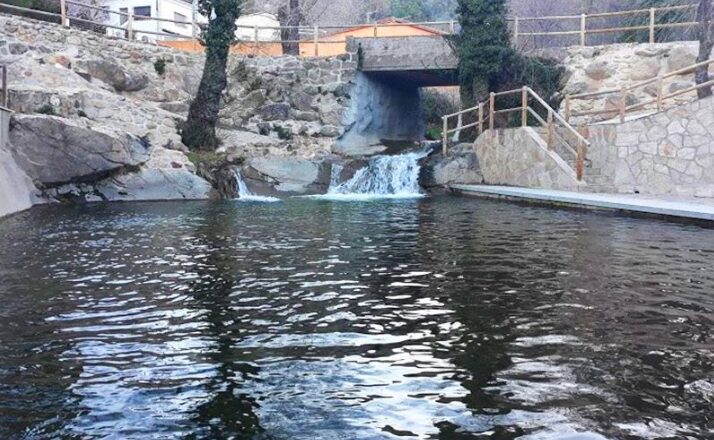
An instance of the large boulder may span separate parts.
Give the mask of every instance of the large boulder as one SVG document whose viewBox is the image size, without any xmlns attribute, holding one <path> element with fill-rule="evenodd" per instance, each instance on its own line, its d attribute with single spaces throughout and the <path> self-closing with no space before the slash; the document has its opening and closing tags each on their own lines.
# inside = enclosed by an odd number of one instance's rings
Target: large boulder
<svg viewBox="0 0 714 440">
<path fill-rule="evenodd" d="M 671 49 L 667 58 L 668 71 L 671 72 L 677 71 L 684 68 L 692 65 L 696 63 L 697 53 L 693 47 L 681 45 L 683 46 L 676 46 Z M 693 73 L 693 69 L 682 73 L 683 75 Z"/>
<path fill-rule="evenodd" d="M 241 172 L 250 190 L 256 193 L 271 195 L 279 193 L 301 195 L 325 193 L 329 187 L 330 181 L 330 167 L 327 163 L 282 156 L 268 156 L 249 159 Z"/>
<path fill-rule="evenodd" d="M 149 145 L 138 137 L 109 127 L 83 125 L 82 121 L 65 119 L 60 117 L 43 115 L 19 115 L 12 118 L 9 131 L 10 149 L 17 162 L 33 180 L 45 186 L 54 186 L 70 182 L 93 181 L 124 168 L 138 167 L 149 159 Z"/>
<path fill-rule="evenodd" d="M 90 60 L 79 60 L 75 63 L 75 67 L 78 72 L 83 72 L 112 86 L 118 91 L 123 92 L 130 92 L 142 90 L 147 87 L 149 80 L 145 74 L 126 71 L 119 65 L 110 61 L 102 59 L 94 59 Z"/>
<path fill-rule="evenodd" d="M 590 64 L 585 68 L 585 72 L 588 77 L 594 80 L 599 81 L 606 79 L 611 77 L 613 73 L 612 68 L 607 62 L 600 61 L 598 62 L 594 62 Z"/>
<path fill-rule="evenodd" d="M 168 168 L 153 168 L 143 167 L 137 172 L 117 175 L 100 182 L 96 187 L 96 191 L 105 201 L 139 201 L 162 200 L 199 200 L 208 198 L 212 188 L 208 182 L 185 168 L 174 169 Z"/>
<path fill-rule="evenodd" d="M 483 183 L 483 176 L 481 172 L 479 161 L 472 144 L 461 144 L 451 148 L 446 157 L 441 153 L 436 154 L 429 157 L 422 166 L 420 177 L 420 184 L 427 189 L 446 186 L 453 184 L 476 184 Z"/>
<path fill-rule="evenodd" d="M 0 144 L 0 217 L 24 210 L 30 208 L 33 204 L 36 198 L 37 191 L 31 180 L 26 174 L 16 163 L 14 159 L 8 151 Z"/>
</svg>

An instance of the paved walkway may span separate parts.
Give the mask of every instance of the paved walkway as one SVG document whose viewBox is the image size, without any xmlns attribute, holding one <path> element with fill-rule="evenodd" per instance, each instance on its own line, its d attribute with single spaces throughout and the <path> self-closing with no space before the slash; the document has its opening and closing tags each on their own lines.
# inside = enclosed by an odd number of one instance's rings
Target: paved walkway
<svg viewBox="0 0 714 440">
<path fill-rule="evenodd" d="M 608 194 L 583 193 L 514 187 L 479 185 L 451 185 L 451 189 L 458 193 L 468 195 L 488 197 L 499 197 L 537 202 L 547 204 L 576 206 L 665 216 L 701 220 L 714 221 L 714 199 L 703 199 L 667 196 Z"/>
</svg>

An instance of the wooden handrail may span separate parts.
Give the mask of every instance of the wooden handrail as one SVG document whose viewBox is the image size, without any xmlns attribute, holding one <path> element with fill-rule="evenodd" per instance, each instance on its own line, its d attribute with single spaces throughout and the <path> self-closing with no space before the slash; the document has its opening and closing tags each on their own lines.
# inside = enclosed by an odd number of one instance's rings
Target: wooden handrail
<svg viewBox="0 0 714 440">
<path fill-rule="evenodd" d="M 573 100 L 587 100 L 617 93 L 621 94 L 621 100 L 628 93 L 645 87 L 653 84 L 657 84 L 657 97 L 652 100 L 632 105 L 631 106 L 621 105 L 620 112 L 620 117 L 624 120 L 625 113 L 645 107 L 652 104 L 657 104 L 657 111 L 662 110 L 664 100 L 668 99 L 698 90 L 701 88 L 714 85 L 711 80 L 694 86 L 665 95 L 663 89 L 665 79 L 673 78 L 696 70 L 697 68 L 714 64 L 714 58 L 701 62 L 699 62 L 671 72 L 618 89 L 609 89 L 593 92 L 567 95 L 565 99 L 566 105 L 566 120 L 570 120 L 572 116 L 583 116 L 607 114 L 615 113 L 616 109 L 591 110 L 576 112 L 569 110 Z"/>
<path fill-rule="evenodd" d="M 491 136 L 495 136 L 495 115 L 520 112 L 522 127 L 528 127 L 528 115 L 533 116 L 538 123 L 547 129 L 545 141 L 549 150 L 553 150 L 553 143 L 556 138 L 564 144 L 567 149 L 576 154 L 576 177 L 580 182 L 583 178 L 585 154 L 591 143 L 562 116 L 530 87 L 526 86 L 522 88 L 498 92 L 489 93 L 489 100 L 478 105 L 442 117 L 442 152 L 444 156 L 448 155 L 448 135 L 472 127 L 479 126 L 479 135 L 483 134 L 485 122 L 488 121 Z M 496 98 L 502 96 L 521 94 L 521 106 L 502 109 L 496 109 Z M 467 125 L 449 129 L 449 122 L 452 118 L 459 117 L 474 112 L 478 110 L 477 121 Z M 560 125 L 576 139 L 577 143 L 575 147 L 569 144 L 555 129 L 556 124 Z M 542 118 L 528 103 L 532 99 L 543 107 L 547 113 L 547 120 Z M 483 111 L 488 107 L 488 115 Z"/>
</svg>

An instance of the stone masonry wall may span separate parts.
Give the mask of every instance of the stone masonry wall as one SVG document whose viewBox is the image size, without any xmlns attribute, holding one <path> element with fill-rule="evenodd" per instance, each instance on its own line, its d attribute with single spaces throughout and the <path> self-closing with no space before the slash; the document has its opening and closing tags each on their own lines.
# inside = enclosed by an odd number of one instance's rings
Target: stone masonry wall
<svg viewBox="0 0 714 440">
<path fill-rule="evenodd" d="M 677 42 L 673 43 L 639 44 L 632 43 L 593 47 L 574 47 L 547 51 L 544 55 L 554 56 L 568 68 L 569 77 L 563 93 L 569 94 L 589 93 L 610 89 L 618 89 L 655 78 L 660 74 L 665 74 L 679 70 L 695 63 L 698 52 L 698 42 Z M 611 112 L 594 116 L 574 117 L 573 122 L 577 124 L 610 119 L 618 116 L 620 95 L 616 93 L 588 100 L 573 100 L 571 107 L 574 112 L 594 110 L 611 110 Z M 664 93 L 667 94 L 686 89 L 694 85 L 693 71 L 664 80 Z M 657 95 L 657 84 L 653 84 L 633 91 L 627 95 L 627 106 L 653 100 Z M 668 100 L 665 104 L 670 105 L 689 102 L 696 98 L 696 92 L 691 92 Z M 641 110 L 641 113 L 652 112 L 656 106 L 652 104 Z M 564 110 L 564 102 L 561 106 L 561 114 Z M 714 73 L 714 66 L 709 67 Z"/>
<path fill-rule="evenodd" d="M 609 183 L 617 192 L 704 197 L 714 197 L 714 98 L 709 98 L 673 108 L 661 113 L 622 123 L 592 125 L 586 130 L 592 145 L 588 157 L 593 163 L 593 167 L 598 168 L 611 179 Z"/>
</svg>

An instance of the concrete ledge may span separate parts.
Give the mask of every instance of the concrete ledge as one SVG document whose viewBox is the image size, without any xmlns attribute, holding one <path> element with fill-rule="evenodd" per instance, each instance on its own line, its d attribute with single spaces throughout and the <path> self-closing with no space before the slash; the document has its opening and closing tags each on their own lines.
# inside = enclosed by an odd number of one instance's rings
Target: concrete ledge
<svg viewBox="0 0 714 440">
<path fill-rule="evenodd" d="M 611 194 L 595 194 L 526 188 L 480 185 L 453 185 L 449 187 L 452 191 L 466 195 L 489 197 L 497 197 L 541 203 L 548 205 L 559 205 L 574 206 L 593 209 L 601 209 L 696 220 L 714 221 L 714 199 L 703 199 L 681 198 L 669 196 L 631 195 Z"/>
</svg>

